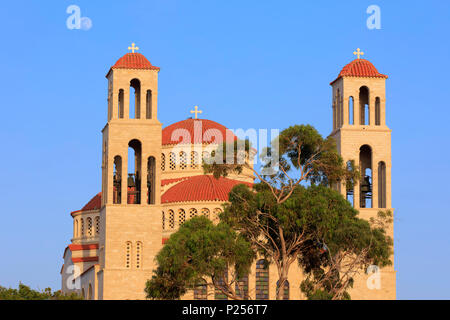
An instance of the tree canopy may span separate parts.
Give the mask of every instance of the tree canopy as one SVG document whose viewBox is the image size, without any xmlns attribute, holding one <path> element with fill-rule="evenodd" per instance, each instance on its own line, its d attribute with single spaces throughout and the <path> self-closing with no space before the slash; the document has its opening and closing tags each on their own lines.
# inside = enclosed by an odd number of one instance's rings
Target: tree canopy
<svg viewBox="0 0 450 320">
<path fill-rule="evenodd" d="M 228 297 L 234 299 L 240 299 L 233 284 L 244 275 L 248 273 L 255 255 L 249 243 L 240 235 L 230 228 L 227 224 L 221 223 L 215 225 L 208 219 L 202 216 L 193 218 L 187 221 L 172 235 L 158 254 L 156 258 L 158 265 L 152 278 L 147 282 L 145 290 L 149 299 L 177 299 L 189 289 L 193 288 L 200 283 L 204 283 L 215 288 Z"/>
<path fill-rule="evenodd" d="M 7 288 L 0 286 L 0 300 L 82 300 L 83 298 L 79 295 L 75 293 L 69 294 L 64 294 L 60 291 L 56 291 L 52 292 L 51 288 L 47 288 L 42 291 L 34 290 L 24 284 L 20 283 L 18 289 Z"/>
</svg>

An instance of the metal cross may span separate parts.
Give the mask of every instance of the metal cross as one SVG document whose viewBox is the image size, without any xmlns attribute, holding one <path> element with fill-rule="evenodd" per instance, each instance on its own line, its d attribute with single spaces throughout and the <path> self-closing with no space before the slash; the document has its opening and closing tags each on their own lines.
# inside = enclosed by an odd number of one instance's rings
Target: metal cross
<svg viewBox="0 0 450 320">
<path fill-rule="evenodd" d="M 360 59 L 360 56 L 365 54 L 363 53 L 365 52 L 361 52 L 359 47 L 358 49 L 357 47 L 357 51 L 354 51 L 353 54 L 356 55 L 357 55 L 357 59 Z"/>
<path fill-rule="evenodd" d="M 195 110 L 191 110 L 190 113 L 194 113 L 195 115 L 195 119 L 197 119 L 199 112 L 201 115 L 202 111 L 200 110 L 198 110 L 198 106 L 195 106 Z"/>
<path fill-rule="evenodd" d="M 139 50 L 139 47 L 135 46 L 135 43 L 132 43 L 132 46 L 127 48 L 129 49 L 127 50 L 131 50 L 133 54 L 135 51 L 135 50 Z"/>
</svg>

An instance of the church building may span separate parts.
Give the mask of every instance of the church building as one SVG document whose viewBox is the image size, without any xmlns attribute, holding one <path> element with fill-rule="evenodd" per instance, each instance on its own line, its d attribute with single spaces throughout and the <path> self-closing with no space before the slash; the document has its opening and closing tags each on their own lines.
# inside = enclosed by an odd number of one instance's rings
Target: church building
<svg viewBox="0 0 450 320">
<path fill-rule="evenodd" d="M 107 121 L 102 130 L 102 173 L 101 190 L 79 210 L 70 212 L 73 222 L 73 236 L 63 255 L 64 262 L 61 269 L 62 291 L 66 293 L 76 291 L 86 299 L 145 299 L 145 282 L 151 278 L 156 265 L 154 259 L 168 238 L 188 219 L 202 214 L 216 222 L 232 188 L 243 183 L 252 186 L 256 176 L 249 170 L 217 179 L 203 173 L 202 158 L 206 157 L 224 141 L 234 141 L 236 137 L 231 130 L 213 120 L 199 119 L 200 110 L 196 107 L 191 111 L 193 117 L 165 126 L 158 120 L 158 75 L 160 68 L 152 65 L 133 43 L 130 52 L 121 57 L 108 71 Z M 362 178 L 351 190 L 347 190 L 344 184 L 338 187 L 343 196 L 347 198 L 366 220 L 377 215 L 378 210 L 391 209 L 391 131 L 386 124 L 385 80 L 388 76 L 382 74 L 367 60 L 359 58 L 363 54 L 359 49 L 355 53 L 358 57 L 343 68 L 336 79 L 332 82 L 332 136 L 336 139 L 338 150 L 344 159 L 359 164 Z M 379 270 L 379 285 L 370 285 L 372 275 L 363 272 L 358 276 L 350 293 L 353 299 L 396 299 L 396 273 L 393 265 Z M 252 299 L 275 299 L 277 275 L 275 265 L 266 266 L 260 258 L 255 262 L 251 272 L 244 280 L 246 293 Z M 299 287 L 304 275 L 297 265 L 292 265 L 283 293 L 284 299 L 305 299 Z M 182 299 L 224 299 L 223 295 L 206 286 L 187 293 Z M 393 225 L 388 232 L 393 239 Z"/>
</svg>

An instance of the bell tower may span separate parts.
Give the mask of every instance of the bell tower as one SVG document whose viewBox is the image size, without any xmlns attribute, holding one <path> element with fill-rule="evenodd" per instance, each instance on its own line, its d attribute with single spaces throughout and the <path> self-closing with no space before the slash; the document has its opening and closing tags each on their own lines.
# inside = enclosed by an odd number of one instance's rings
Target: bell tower
<svg viewBox="0 0 450 320">
<path fill-rule="evenodd" d="M 157 117 L 158 73 L 160 69 L 152 65 L 142 54 L 134 52 L 139 49 L 134 43 L 129 48 L 132 52 L 126 54 L 113 65 L 107 74 L 108 86 L 107 122 L 102 131 L 103 136 L 102 147 L 102 208 L 100 214 L 99 260 L 98 285 L 99 299 L 144 299 L 145 281 L 151 277 L 154 266 L 154 257 L 161 247 L 162 236 L 160 198 L 160 163 L 162 126 Z"/>
<path fill-rule="evenodd" d="M 378 72 L 372 63 L 359 57 L 364 54 L 358 49 L 354 53 L 358 57 L 345 66 L 335 80 L 329 84 L 332 86 L 332 111 L 333 115 L 331 136 L 336 140 L 338 152 L 349 166 L 352 162 L 359 167 L 361 177 L 360 181 L 356 181 L 353 186 L 346 186 L 345 182 L 337 186 L 342 195 L 347 198 L 359 212 L 359 216 L 367 220 L 376 216 L 380 210 L 389 210 L 393 211 L 391 201 L 391 129 L 387 126 L 386 115 L 385 82 L 388 77 Z M 381 272 L 381 290 L 368 290 L 368 299 L 395 299 L 395 272 L 393 267 L 383 268 Z M 393 225 L 388 234 L 393 238 Z M 366 281 L 362 281 L 364 287 Z"/>
</svg>

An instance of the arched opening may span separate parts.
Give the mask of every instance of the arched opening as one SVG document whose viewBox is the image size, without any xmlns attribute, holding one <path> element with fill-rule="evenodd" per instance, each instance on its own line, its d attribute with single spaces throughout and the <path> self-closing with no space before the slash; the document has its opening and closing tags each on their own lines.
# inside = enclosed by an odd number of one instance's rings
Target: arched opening
<svg viewBox="0 0 450 320">
<path fill-rule="evenodd" d="M 126 249 L 125 266 L 128 269 L 132 268 L 131 267 L 131 255 L 132 245 L 130 241 L 127 241 L 126 244 Z"/>
<path fill-rule="evenodd" d="M 226 270 L 224 273 L 213 277 L 213 281 L 216 287 L 215 290 L 215 300 L 228 300 L 228 299 L 227 295 L 222 291 L 228 292 L 226 285 L 228 282 L 228 273 Z"/>
<path fill-rule="evenodd" d="M 245 300 L 248 300 L 249 298 L 249 279 L 248 275 L 247 275 L 240 278 L 238 279 L 235 284 L 235 289 L 236 295 L 240 297 Z"/>
<path fill-rule="evenodd" d="M 122 89 L 119 90 L 118 99 L 118 118 L 120 119 L 124 118 L 124 90 Z"/>
<path fill-rule="evenodd" d="M 92 286 L 93 285 L 89 284 L 88 291 L 88 300 L 92 300 L 93 297 L 93 293 Z"/>
<path fill-rule="evenodd" d="M 381 161 L 381 162 L 378 163 L 378 207 L 381 208 L 386 208 L 386 167 L 385 163 Z"/>
<path fill-rule="evenodd" d="M 169 227 L 170 229 L 174 229 L 175 223 L 174 211 L 173 210 L 169 210 L 168 212 L 169 216 Z"/>
<path fill-rule="evenodd" d="M 336 123 L 336 127 L 340 127 L 341 125 L 342 118 L 341 117 L 341 112 L 340 95 L 340 91 L 338 88 L 336 96 L 336 110 L 337 116 Z"/>
<path fill-rule="evenodd" d="M 99 234 L 100 228 L 100 217 L 98 216 L 96 217 L 95 218 L 95 233 L 98 237 Z"/>
<path fill-rule="evenodd" d="M 152 92 L 151 90 L 147 90 L 146 97 L 146 119 L 152 119 Z"/>
<path fill-rule="evenodd" d="M 199 165 L 199 157 L 198 152 L 194 151 L 191 151 L 191 161 L 190 165 L 192 169 L 197 169 Z"/>
<path fill-rule="evenodd" d="M 169 166 L 171 170 L 175 170 L 176 168 L 176 156 L 174 152 L 170 152 L 169 157 Z"/>
<path fill-rule="evenodd" d="M 346 182 L 346 200 L 350 202 L 353 207 L 354 205 L 354 181 L 350 180 L 352 179 L 347 179 Z M 347 168 L 348 169 L 346 170 L 353 171 L 354 167 L 354 161 L 349 160 L 346 164 Z"/>
<path fill-rule="evenodd" d="M 195 285 L 194 290 L 194 300 L 207 300 L 207 284 L 205 280 L 203 279 L 202 279 Z"/>
<path fill-rule="evenodd" d="M 180 162 L 179 165 L 181 170 L 183 170 L 187 168 L 187 157 L 186 152 L 182 151 L 179 154 L 179 158 Z"/>
<path fill-rule="evenodd" d="M 348 120 L 350 125 L 354 125 L 354 100 L 353 96 L 350 96 L 349 99 L 348 111 L 348 115 L 349 119 Z"/>
<path fill-rule="evenodd" d="M 209 219 L 210 215 L 210 210 L 207 208 L 202 208 L 201 210 L 201 214 L 207 218 Z"/>
<path fill-rule="evenodd" d="M 79 219 L 81 220 L 81 225 L 80 236 L 83 237 L 84 235 L 84 220 L 83 218 Z"/>
<path fill-rule="evenodd" d="M 269 267 L 267 261 L 263 259 L 261 259 L 256 262 L 256 299 L 259 300 L 268 300 L 269 298 Z"/>
<path fill-rule="evenodd" d="M 142 260 L 142 242 L 138 241 L 136 244 L 136 269 L 140 269 L 141 268 Z"/>
<path fill-rule="evenodd" d="M 180 226 L 185 222 L 186 218 L 185 210 L 183 209 L 179 209 L 178 212 L 178 218 L 179 226 Z"/>
<path fill-rule="evenodd" d="M 148 158 L 147 165 L 147 196 L 148 196 L 147 200 L 147 204 L 155 204 L 156 175 L 156 162 L 155 158 L 152 156 Z"/>
<path fill-rule="evenodd" d="M 378 125 L 378 127 L 381 123 L 381 117 L 380 102 L 380 98 L 378 97 L 376 97 L 375 102 L 375 125 Z"/>
<path fill-rule="evenodd" d="M 141 186 L 141 142 L 135 139 L 134 139 L 129 142 L 128 155 L 128 175 L 127 188 L 128 192 L 127 201 L 128 204 L 140 204 Z"/>
<path fill-rule="evenodd" d="M 282 300 L 289 300 L 290 290 L 289 281 L 287 280 L 285 280 L 284 285 L 282 290 L 283 290 L 282 296 Z M 281 290 L 279 288 L 279 279 L 277 282 L 277 290 Z"/>
<path fill-rule="evenodd" d="M 132 79 L 130 82 L 130 93 L 129 114 L 129 118 L 132 119 L 139 119 L 140 117 L 140 81 L 137 79 Z"/>
<path fill-rule="evenodd" d="M 165 159 L 165 155 L 163 152 L 161 155 L 161 171 L 165 171 L 165 161 L 166 163 Z"/>
<path fill-rule="evenodd" d="M 76 218 L 74 221 L 74 237 L 78 237 L 78 221 Z"/>
<path fill-rule="evenodd" d="M 113 203 L 115 204 L 119 204 L 121 203 L 122 175 L 122 160 L 121 156 L 115 156 L 114 158 L 114 162 L 113 183 Z"/>
<path fill-rule="evenodd" d="M 193 218 L 193 217 L 197 216 L 197 210 L 195 208 L 191 208 L 189 211 L 189 218 Z"/>
<path fill-rule="evenodd" d="M 363 145 L 360 149 L 360 168 L 361 172 L 360 191 L 360 208 L 372 208 L 372 151 L 371 147 L 367 145 Z"/>
<path fill-rule="evenodd" d="M 369 125 L 370 123 L 369 108 L 370 110 L 369 101 L 369 90 L 366 86 L 362 86 L 364 87 L 361 87 L 359 92 L 360 110 L 360 125 Z"/>
<path fill-rule="evenodd" d="M 93 234 L 92 233 L 93 228 L 92 230 L 92 220 L 89 216 L 87 219 L 87 233 L 90 238 Z"/>
</svg>

